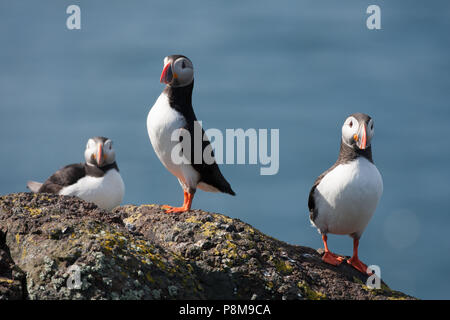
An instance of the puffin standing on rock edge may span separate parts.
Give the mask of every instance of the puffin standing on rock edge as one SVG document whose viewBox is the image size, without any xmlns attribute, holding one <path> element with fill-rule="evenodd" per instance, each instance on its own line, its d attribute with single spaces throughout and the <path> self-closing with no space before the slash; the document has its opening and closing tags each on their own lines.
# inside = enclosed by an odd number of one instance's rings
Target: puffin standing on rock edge
<svg viewBox="0 0 450 320">
<path fill-rule="evenodd" d="M 111 210 L 121 204 L 124 195 L 125 189 L 115 158 L 115 152 L 112 146 L 112 141 L 104 137 L 93 137 L 88 140 L 85 152 L 85 163 L 73 164 L 64 167 L 57 171 L 43 183 L 32 181 L 28 181 L 27 186 L 33 193 L 52 193 L 60 195 L 76 196 L 86 201 L 95 203 L 97 206 L 106 210 Z"/>
<path fill-rule="evenodd" d="M 202 190 L 212 192 L 221 192 L 235 195 L 230 185 L 223 176 L 215 160 L 210 143 L 197 120 L 192 104 L 192 94 L 194 82 L 194 71 L 192 62 L 186 57 L 182 55 L 172 55 L 164 58 L 164 67 L 159 81 L 167 85 L 149 112 L 147 119 L 147 130 L 152 145 L 158 157 L 162 163 L 173 175 L 177 177 L 184 191 L 184 201 L 182 207 L 163 206 L 167 213 L 180 213 L 190 210 L 197 187 Z M 188 161 L 179 162 L 173 159 L 172 152 L 186 136 L 191 138 L 189 151 L 181 149 L 182 157 Z M 206 162 L 203 156 L 206 148 L 210 156 L 210 160 Z M 195 140 L 194 131 L 195 126 L 202 136 Z M 201 151 L 201 155 L 194 153 Z"/>
<path fill-rule="evenodd" d="M 328 233 L 343 235 L 347 234 L 353 238 L 353 256 L 346 262 L 363 273 L 369 273 L 366 265 L 359 260 L 358 255 L 359 240 L 376 208 L 383 191 L 383 183 L 382 178 L 372 159 L 371 141 L 374 134 L 373 120 L 370 116 L 360 113 L 356 113 L 351 115 L 346 119 L 342 128 L 342 137 L 339 156 L 335 164 L 317 178 L 309 194 L 308 204 L 311 223 L 318 229 L 324 243 L 325 251 L 322 260 L 327 263 L 337 266 L 343 262 L 344 258 L 329 251 L 326 238 Z"/>
</svg>

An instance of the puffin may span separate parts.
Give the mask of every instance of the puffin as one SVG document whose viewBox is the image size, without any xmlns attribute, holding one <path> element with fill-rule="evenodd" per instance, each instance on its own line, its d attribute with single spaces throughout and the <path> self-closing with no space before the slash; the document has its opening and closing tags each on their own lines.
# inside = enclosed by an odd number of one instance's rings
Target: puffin
<svg viewBox="0 0 450 320">
<path fill-rule="evenodd" d="M 383 181 L 381 175 L 373 161 L 372 154 L 372 140 L 374 133 L 374 121 L 369 115 L 361 113 L 354 113 L 347 118 L 342 127 L 342 135 L 339 156 L 334 165 L 320 175 L 315 181 L 309 193 L 308 202 L 311 224 L 317 228 L 322 237 L 325 251 L 322 257 L 322 261 L 336 266 L 341 264 L 345 259 L 329 250 L 327 243 L 327 234 L 348 235 L 353 238 L 353 256 L 346 262 L 364 274 L 371 274 L 365 264 L 359 260 L 358 253 L 359 240 L 375 211 L 383 191 Z"/>
<path fill-rule="evenodd" d="M 125 190 L 124 183 L 120 174 L 115 158 L 115 151 L 113 148 L 111 140 L 105 137 L 93 137 L 88 140 L 84 154 L 85 159 L 85 163 L 72 164 L 65 166 L 57 171 L 44 182 L 28 181 L 26 186 L 34 193 L 50 193 L 69 196 L 76 196 L 86 201 L 94 203 L 101 208 L 109 211 L 121 204 Z"/>
<path fill-rule="evenodd" d="M 176 207 L 165 205 L 161 207 L 168 213 L 182 213 L 190 210 L 195 193 L 197 189 L 209 192 L 220 192 L 232 195 L 236 195 L 227 180 L 223 176 L 215 160 L 211 144 L 194 112 L 192 104 L 192 95 L 194 84 L 194 69 L 191 60 L 183 55 L 171 55 L 164 58 L 164 65 L 160 78 L 160 82 L 166 85 L 164 89 L 148 113 L 147 122 L 147 129 L 150 141 L 157 156 L 162 163 L 178 180 L 184 192 L 184 201 L 182 207 Z M 178 153 L 185 161 L 178 161 L 173 153 L 181 145 L 186 147 L 180 149 Z M 196 137 L 195 131 L 202 133 Z M 190 139 L 189 144 L 183 139 Z M 204 154 L 209 154 L 205 159 Z"/>
</svg>

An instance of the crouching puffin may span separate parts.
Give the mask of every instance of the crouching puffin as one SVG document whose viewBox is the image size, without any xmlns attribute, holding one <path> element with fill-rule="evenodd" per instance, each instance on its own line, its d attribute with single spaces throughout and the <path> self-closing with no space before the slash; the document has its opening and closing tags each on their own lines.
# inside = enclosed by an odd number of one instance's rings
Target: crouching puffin
<svg viewBox="0 0 450 320">
<path fill-rule="evenodd" d="M 192 104 L 192 94 L 194 83 L 194 71 L 192 61 L 183 55 L 172 55 L 165 58 L 163 70 L 159 81 L 167 85 L 149 112 L 147 119 L 147 129 L 152 146 L 163 165 L 179 180 L 184 192 L 184 201 L 182 207 L 162 206 L 167 213 L 177 213 L 189 211 L 197 188 L 211 192 L 221 192 L 235 195 L 230 185 L 223 176 L 214 158 L 210 143 L 196 118 Z M 190 137 L 190 150 L 181 149 L 181 155 L 186 161 L 181 162 L 174 159 L 172 153 L 181 143 L 185 137 Z M 204 159 L 203 153 L 207 147 L 210 156 L 209 160 Z M 195 140 L 194 127 L 202 136 Z"/>
<path fill-rule="evenodd" d="M 370 116 L 360 113 L 356 113 L 349 116 L 345 121 L 342 128 L 342 136 L 339 156 L 335 164 L 317 178 L 309 194 L 308 204 L 311 223 L 318 229 L 324 243 L 325 251 L 322 260 L 333 265 L 338 265 L 342 263 L 344 258 L 329 251 L 327 243 L 327 234 L 350 235 L 353 239 L 353 256 L 346 262 L 361 272 L 367 273 L 367 266 L 359 260 L 358 255 L 359 240 L 376 208 L 383 191 L 383 182 L 380 174 L 373 162 L 371 143 L 374 133 L 374 125 L 373 120 Z"/>
<path fill-rule="evenodd" d="M 86 201 L 95 203 L 97 206 L 106 210 L 110 210 L 119 205 L 122 201 L 125 189 L 115 158 L 115 152 L 112 146 L 112 141 L 104 137 L 93 137 L 88 140 L 85 152 L 85 163 L 67 165 L 56 172 L 43 183 L 32 181 L 28 181 L 27 186 L 32 192 L 39 193 L 52 193 L 60 195 L 76 196 Z"/>
</svg>

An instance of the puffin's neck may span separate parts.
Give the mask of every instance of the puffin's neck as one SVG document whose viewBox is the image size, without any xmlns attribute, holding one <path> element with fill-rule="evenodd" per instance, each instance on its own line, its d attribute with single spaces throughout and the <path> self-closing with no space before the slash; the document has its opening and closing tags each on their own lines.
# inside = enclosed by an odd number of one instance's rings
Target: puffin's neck
<svg viewBox="0 0 450 320">
<path fill-rule="evenodd" d="M 358 149 L 353 148 L 341 141 L 341 143 L 339 155 L 337 162 L 340 163 L 346 163 L 353 160 L 357 159 L 359 157 L 363 157 L 365 158 L 373 164 L 371 145 L 365 149 L 364 150 Z"/>
<path fill-rule="evenodd" d="M 189 85 L 181 87 L 174 87 L 167 85 L 163 91 L 167 96 L 169 100 L 170 105 L 174 108 L 183 107 L 184 109 L 187 107 L 192 107 L 192 96 L 194 81 L 192 81 Z"/>
<path fill-rule="evenodd" d="M 111 169 L 116 169 L 118 172 L 119 170 L 116 162 L 114 162 L 112 163 L 102 167 L 98 167 L 94 165 L 90 165 L 86 163 L 84 164 L 85 170 L 87 175 L 97 177 L 102 177 L 105 173 Z"/>
</svg>

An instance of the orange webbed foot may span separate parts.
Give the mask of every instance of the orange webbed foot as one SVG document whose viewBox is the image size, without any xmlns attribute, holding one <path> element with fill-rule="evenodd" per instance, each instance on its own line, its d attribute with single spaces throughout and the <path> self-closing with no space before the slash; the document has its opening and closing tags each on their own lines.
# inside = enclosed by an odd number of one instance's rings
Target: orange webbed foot
<svg viewBox="0 0 450 320">
<path fill-rule="evenodd" d="M 359 238 L 354 238 L 353 245 L 353 254 L 352 258 L 348 259 L 347 262 L 349 264 L 362 273 L 365 274 L 371 275 L 372 273 L 370 269 L 368 273 L 367 267 L 364 263 L 359 260 L 358 255 Z"/>
<path fill-rule="evenodd" d="M 190 208 L 184 207 L 171 207 L 167 206 L 170 208 L 164 208 L 165 212 L 168 213 L 182 213 L 190 210 L 188 209 Z"/>
<path fill-rule="evenodd" d="M 328 251 L 329 252 L 325 252 L 322 257 L 322 261 L 323 261 L 329 264 L 336 266 L 340 265 L 345 259 L 342 257 L 333 253 Z"/>
<path fill-rule="evenodd" d="M 359 258 L 354 256 L 354 257 L 351 258 L 347 260 L 347 263 L 354 267 L 356 269 L 364 274 L 369 274 L 369 275 L 373 274 L 371 272 L 367 272 L 367 267 L 364 263 L 359 260 Z"/>
<path fill-rule="evenodd" d="M 322 238 L 324 244 L 325 252 L 322 257 L 322 260 L 327 263 L 332 265 L 337 266 L 341 264 L 345 259 L 342 257 L 333 253 L 328 249 L 327 240 L 327 235 L 323 233 Z"/>
<path fill-rule="evenodd" d="M 167 213 L 180 213 L 185 212 L 190 210 L 194 194 L 189 194 L 189 193 L 185 191 L 184 194 L 184 199 L 183 206 L 179 207 L 174 207 L 167 205 L 163 205 L 162 207 L 165 211 Z"/>
</svg>

